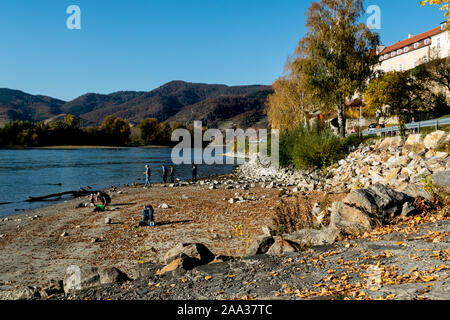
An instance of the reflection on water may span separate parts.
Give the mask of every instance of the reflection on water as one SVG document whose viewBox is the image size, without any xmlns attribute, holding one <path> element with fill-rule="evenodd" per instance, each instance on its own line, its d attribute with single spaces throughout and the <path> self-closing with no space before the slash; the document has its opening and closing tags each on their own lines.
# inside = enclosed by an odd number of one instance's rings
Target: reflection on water
<svg viewBox="0 0 450 320">
<path fill-rule="evenodd" d="M 146 163 L 152 168 L 152 182 L 162 182 L 161 164 L 171 165 L 171 148 L 126 148 L 124 149 L 83 149 L 53 150 L 41 149 L 19 150 L 0 150 L 0 203 L 13 203 L 0 205 L 0 217 L 16 213 L 16 209 L 27 209 L 34 208 L 44 205 L 40 203 L 31 204 L 22 202 L 30 197 L 35 197 L 55 193 L 89 187 L 100 189 L 127 184 L 135 182 L 142 183 L 144 178 L 144 167 Z M 198 165 L 199 178 L 203 177 L 230 173 L 234 167 L 233 165 Z M 176 177 L 185 180 L 191 178 L 191 165 L 186 165 L 175 166 Z"/>
</svg>

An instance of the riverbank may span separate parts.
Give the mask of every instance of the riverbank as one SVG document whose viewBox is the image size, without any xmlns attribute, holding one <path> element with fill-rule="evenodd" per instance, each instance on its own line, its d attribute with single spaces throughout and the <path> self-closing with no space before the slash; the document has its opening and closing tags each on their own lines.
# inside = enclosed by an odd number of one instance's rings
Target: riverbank
<svg viewBox="0 0 450 320">
<path fill-rule="evenodd" d="M 160 299 L 233 299 L 245 296 L 260 299 L 276 297 L 291 299 L 342 295 L 348 298 L 384 298 L 412 299 L 419 298 L 448 299 L 448 245 L 450 230 L 448 204 L 448 153 L 436 152 L 420 144 L 437 143 L 447 137 L 436 134 L 441 138 L 422 141 L 419 136 L 411 137 L 404 147 L 398 138 L 390 138 L 368 146 L 362 145 L 338 165 L 327 172 L 312 170 L 301 172 L 286 168 L 278 170 L 264 167 L 254 162 L 239 167 L 233 174 L 202 180 L 197 183 L 181 182 L 146 190 L 142 186 L 106 190 L 113 196 L 110 211 L 103 213 L 93 213 L 92 208 L 83 206 L 87 198 L 77 199 L 31 212 L 0 222 L 0 245 L 1 261 L 0 289 L 2 298 L 31 298 L 36 291 L 25 286 L 48 288 L 48 281 L 64 279 L 68 267 L 73 265 L 85 270 L 90 267 L 116 267 L 130 276 L 132 281 L 92 288 L 85 282 L 83 291 L 66 296 L 56 294 L 57 299 L 132 299 L 137 298 Z M 186 257 L 171 261 L 166 255 L 180 243 L 201 244 L 210 250 L 217 259 L 213 263 L 185 269 L 180 264 Z M 434 205 L 421 196 L 428 192 L 422 178 L 425 170 L 433 177 L 433 188 L 447 205 Z M 157 224 L 156 228 L 137 228 L 144 204 L 153 204 Z M 374 265 L 387 275 L 382 277 L 382 289 L 368 291 L 366 270 Z M 406 183 L 405 193 L 400 193 L 379 182 L 399 188 Z M 324 280 L 323 273 L 329 274 L 329 280 Z M 433 294 L 424 296 L 424 290 Z"/>
</svg>

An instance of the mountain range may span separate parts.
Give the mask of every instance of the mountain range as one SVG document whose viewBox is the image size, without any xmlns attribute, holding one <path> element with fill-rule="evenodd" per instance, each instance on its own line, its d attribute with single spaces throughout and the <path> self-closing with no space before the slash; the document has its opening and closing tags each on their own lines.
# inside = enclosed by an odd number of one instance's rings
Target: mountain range
<svg viewBox="0 0 450 320">
<path fill-rule="evenodd" d="M 122 91 L 106 95 L 104 94 L 89 93 L 68 102 L 45 96 L 28 94 L 21 91 L 4 88 L 0 88 L 0 123 L 17 120 L 40 121 L 49 121 L 61 119 L 68 114 L 73 114 L 82 120 L 83 125 L 100 125 L 106 116 L 111 115 L 128 120 L 131 124 L 136 125 L 144 118 L 156 118 L 160 121 L 177 122 L 189 124 L 196 120 L 200 120 L 208 127 L 234 126 L 244 128 L 252 126 L 265 126 L 267 122 L 264 112 L 265 101 L 272 92 L 271 86 L 258 85 L 246 86 L 231 86 L 212 84 L 191 83 L 180 81 L 172 81 L 150 92 Z"/>
</svg>

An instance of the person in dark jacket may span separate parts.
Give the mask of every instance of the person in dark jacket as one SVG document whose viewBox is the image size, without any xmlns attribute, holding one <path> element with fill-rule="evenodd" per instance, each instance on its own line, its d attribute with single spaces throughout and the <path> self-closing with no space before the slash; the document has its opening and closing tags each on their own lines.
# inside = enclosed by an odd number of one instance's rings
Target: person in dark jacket
<svg viewBox="0 0 450 320">
<path fill-rule="evenodd" d="M 163 163 L 162 167 L 163 181 L 165 184 L 167 181 L 168 174 L 168 170 L 166 166 Z"/>
</svg>

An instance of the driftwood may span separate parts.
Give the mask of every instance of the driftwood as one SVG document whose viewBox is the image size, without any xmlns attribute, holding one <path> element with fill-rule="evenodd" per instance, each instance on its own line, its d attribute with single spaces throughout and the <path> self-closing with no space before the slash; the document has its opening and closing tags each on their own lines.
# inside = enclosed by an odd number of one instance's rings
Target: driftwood
<svg viewBox="0 0 450 320">
<path fill-rule="evenodd" d="M 29 197 L 29 199 L 25 201 L 28 202 L 39 202 L 46 201 L 53 198 L 60 198 L 63 196 L 68 195 L 72 195 L 73 198 L 75 198 L 97 193 L 99 191 L 89 191 L 82 188 L 78 191 L 68 191 L 59 193 L 51 194 L 45 196 L 37 197 Z"/>
</svg>

